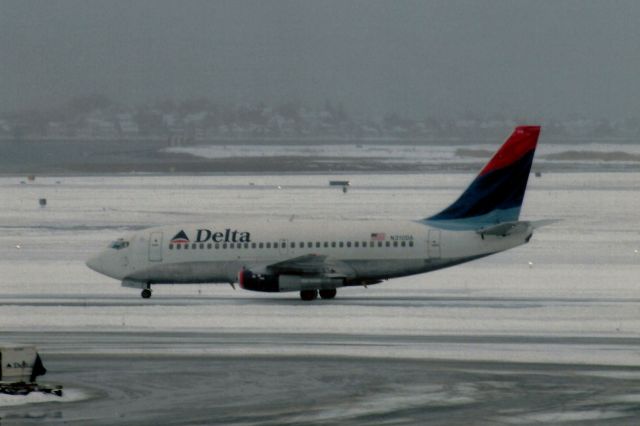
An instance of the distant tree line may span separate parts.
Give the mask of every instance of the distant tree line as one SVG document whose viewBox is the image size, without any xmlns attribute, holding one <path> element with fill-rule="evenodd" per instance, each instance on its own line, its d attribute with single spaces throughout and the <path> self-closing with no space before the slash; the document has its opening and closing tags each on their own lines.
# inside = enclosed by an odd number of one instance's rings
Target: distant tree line
<svg viewBox="0 0 640 426">
<path fill-rule="evenodd" d="M 181 100 L 166 99 L 137 105 L 127 105 L 117 102 L 102 94 L 92 94 L 73 98 L 56 107 L 21 110 L 0 114 L 0 138 L 5 139 L 176 139 L 186 141 L 201 141 L 222 139 L 306 138 L 364 140 L 373 139 L 425 141 L 454 140 L 474 142 L 503 136 L 519 123 L 542 122 L 546 137 L 570 140 L 587 138 L 603 140 L 635 139 L 640 137 L 640 118 L 611 119 L 578 117 L 560 120 L 538 120 L 522 117 L 482 116 L 468 112 L 458 117 L 438 117 L 426 116 L 420 120 L 391 111 L 380 118 L 359 118 L 350 113 L 342 104 L 326 100 L 322 106 L 313 107 L 296 100 L 268 105 L 263 102 L 235 105 L 216 102 L 204 97 Z"/>
</svg>

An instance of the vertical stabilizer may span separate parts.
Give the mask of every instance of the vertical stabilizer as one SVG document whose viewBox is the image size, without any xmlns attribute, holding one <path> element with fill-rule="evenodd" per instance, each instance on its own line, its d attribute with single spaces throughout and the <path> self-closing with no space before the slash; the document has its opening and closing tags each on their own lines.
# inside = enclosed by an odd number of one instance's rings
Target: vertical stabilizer
<svg viewBox="0 0 640 426">
<path fill-rule="evenodd" d="M 505 222 L 518 220 L 540 131 L 540 126 L 519 126 L 484 167 L 476 178 L 458 199 L 448 207 L 439 213 L 423 220 L 433 226 L 448 229 L 475 229 L 479 227 Z"/>
</svg>

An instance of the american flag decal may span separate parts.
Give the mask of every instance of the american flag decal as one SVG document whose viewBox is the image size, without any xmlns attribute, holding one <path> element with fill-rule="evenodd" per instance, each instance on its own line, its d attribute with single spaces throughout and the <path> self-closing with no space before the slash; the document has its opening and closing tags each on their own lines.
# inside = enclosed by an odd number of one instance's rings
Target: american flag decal
<svg viewBox="0 0 640 426">
<path fill-rule="evenodd" d="M 385 239 L 386 235 L 385 233 L 371 233 L 371 240 L 374 241 L 382 241 Z"/>
</svg>

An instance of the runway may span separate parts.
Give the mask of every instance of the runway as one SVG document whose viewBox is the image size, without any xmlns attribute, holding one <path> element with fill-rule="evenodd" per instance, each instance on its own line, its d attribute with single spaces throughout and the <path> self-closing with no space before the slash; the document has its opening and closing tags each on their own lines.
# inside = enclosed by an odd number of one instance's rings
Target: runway
<svg viewBox="0 0 640 426">
<path fill-rule="evenodd" d="M 548 175 L 531 181 L 522 215 L 527 219 L 562 218 L 562 222 L 538 231 L 527 246 L 457 267 L 362 288 L 341 288 L 336 299 L 302 303 L 296 294 L 260 294 L 220 285 L 155 286 L 152 300 L 142 300 L 137 292 L 85 268 L 85 259 L 128 230 L 164 223 L 224 221 L 232 217 L 257 217 L 269 212 L 269 220 L 302 220 L 318 218 L 419 218 L 451 202 L 470 179 L 469 175 L 357 175 L 348 195 L 327 186 L 330 175 L 165 176 L 129 176 L 38 178 L 37 184 L 20 184 L 16 178 L 0 178 L 0 278 L 0 339 L 37 345 L 48 371 L 41 381 L 63 385 L 76 400 L 18 405 L 0 398 L 0 425 L 26 424 L 171 425 L 216 424 L 404 425 L 423 424 L 549 424 L 636 425 L 640 419 L 640 253 L 640 231 L 637 226 L 639 173 L 577 173 Z M 39 196 L 50 200 L 46 209 L 38 207 Z"/>
<path fill-rule="evenodd" d="M 46 364 L 51 372 L 45 379 L 84 392 L 87 399 L 83 401 L 0 408 L 3 424 L 161 424 L 172 425 L 195 424 L 399 424 L 468 424 L 471 417 L 475 424 L 555 424 L 574 421 L 584 424 L 632 424 L 637 420 L 640 398 L 640 368 L 525 363 L 431 360 L 371 357 L 366 352 L 375 347 L 427 346 L 433 344 L 471 345 L 556 344 L 556 339 L 456 336 L 354 336 L 317 334 L 177 333 L 20 333 L 9 337 L 38 343 L 47 355 Z M 315 348 L 337 346 L 353 352 L 350 356 L 316 355 L 250 355 L 263 349 L 279 347 Z M 638 345 L 637 339 L 621 339 L 611 342 L 586 339 L 568 342 L 578 350 L 584 345 Z"/>
</svg>

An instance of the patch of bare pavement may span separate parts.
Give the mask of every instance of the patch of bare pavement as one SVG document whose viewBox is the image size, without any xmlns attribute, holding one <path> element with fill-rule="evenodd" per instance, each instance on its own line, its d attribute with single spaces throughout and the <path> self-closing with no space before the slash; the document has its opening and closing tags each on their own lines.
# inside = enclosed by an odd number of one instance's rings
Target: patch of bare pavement
<svg viewBox="0 0 640 426">
<path fill-rule="evenodd" d="M 361 157 L 300 156 L 237 157 L 214 159 L 203 158 L 181 153 L 174 153 L 162 151 L 167 147 L 167 142 L 151 141 L 138 141 L 134 144 L 127 141 L 32 141 L 18 142 L 0 141 L 0 174 L 11 175 L 43 174 L 48 175 L 124 174 L 135 173 L 172 173 L 185 174 L 228 173 L 274 173 L 389 172 L 419 172 L 443 169 L 439 165 L 405 162 L 394 162 L 386 159 Z M 479 160 L 477 165 L 465 162 L 458 165 L 450 163 L 445 167 L 449 170 L 476 170 L 483 160 Z"/>
<path fill-rule="evenodd" d="M 340 156 L 338 148 L 335 155 L 292 155 L 244 156 L 240 154 L 223 158 L 207 158 L 183 153 L 166 151 L 167 141 L 0 141 L 0 175 L 99 175 L 140 173 L 155 174 L 167 174 L 272 173 L 389 173 L 476 172 L 492 153 L 482 149 L 460 148 L 455 150 L 456 161 L 441 162 L 409 157 L 404 158 L 364 156 Z M 567 151 L 555 154 L 540 155 L 535 171 L 583 171 L 587 169 L 595 171 L 640 171 L 640 156 L 625 152 Z M 265 150 L 269 151 L 269 144 L 260 143 Z M 242 142 L 227 142 L 231 145 L 242 145 Z M 387 145 L 391 147 L 398 143 L 391 141 Z"/>
<path fill-rule="evenodd" d="M 182 425 L 205 424 L 243 425 L 364 425 L 377 424 L 412 425 L 483 425 L 540 424 L 625 425 L 638 424 L 640 397 L 637 390 L 640 379 L 638 367 L 443 360 L 432 359 L 371 358 L 365 355 L 367 346 L 361 347 L 353 356 L 257 354 L 265 343 L 281 346 L 303 345 L 313 349 L 322 344 L 359 346 L 370 337 L 355 335 L 338 336 L 270 334 L 260 335 L 225 333 L 98 333 L 90 334 L 92 350 L 87 351 L 81 342 L 88 336 L 83 333 L 28 333 L 14 336 L 25 340 L 42 342 L 42 352 L 48 370 L 45 381 L 64 385 L 66 389 L 86 396 L 79 401 L 0 406 L 0 423 L 28 425 Z M 208 348 L 243 347 L 242 354 L 224 356 L 206 353 Z M 396 346 L 399 342 L 392 336 L 380 336 L 378 345 Z M 126 351 L 110 352 L 120 347 L 131 348 Z M 495 344 L 489 337 L 484 344 Z"/>
</svg>

